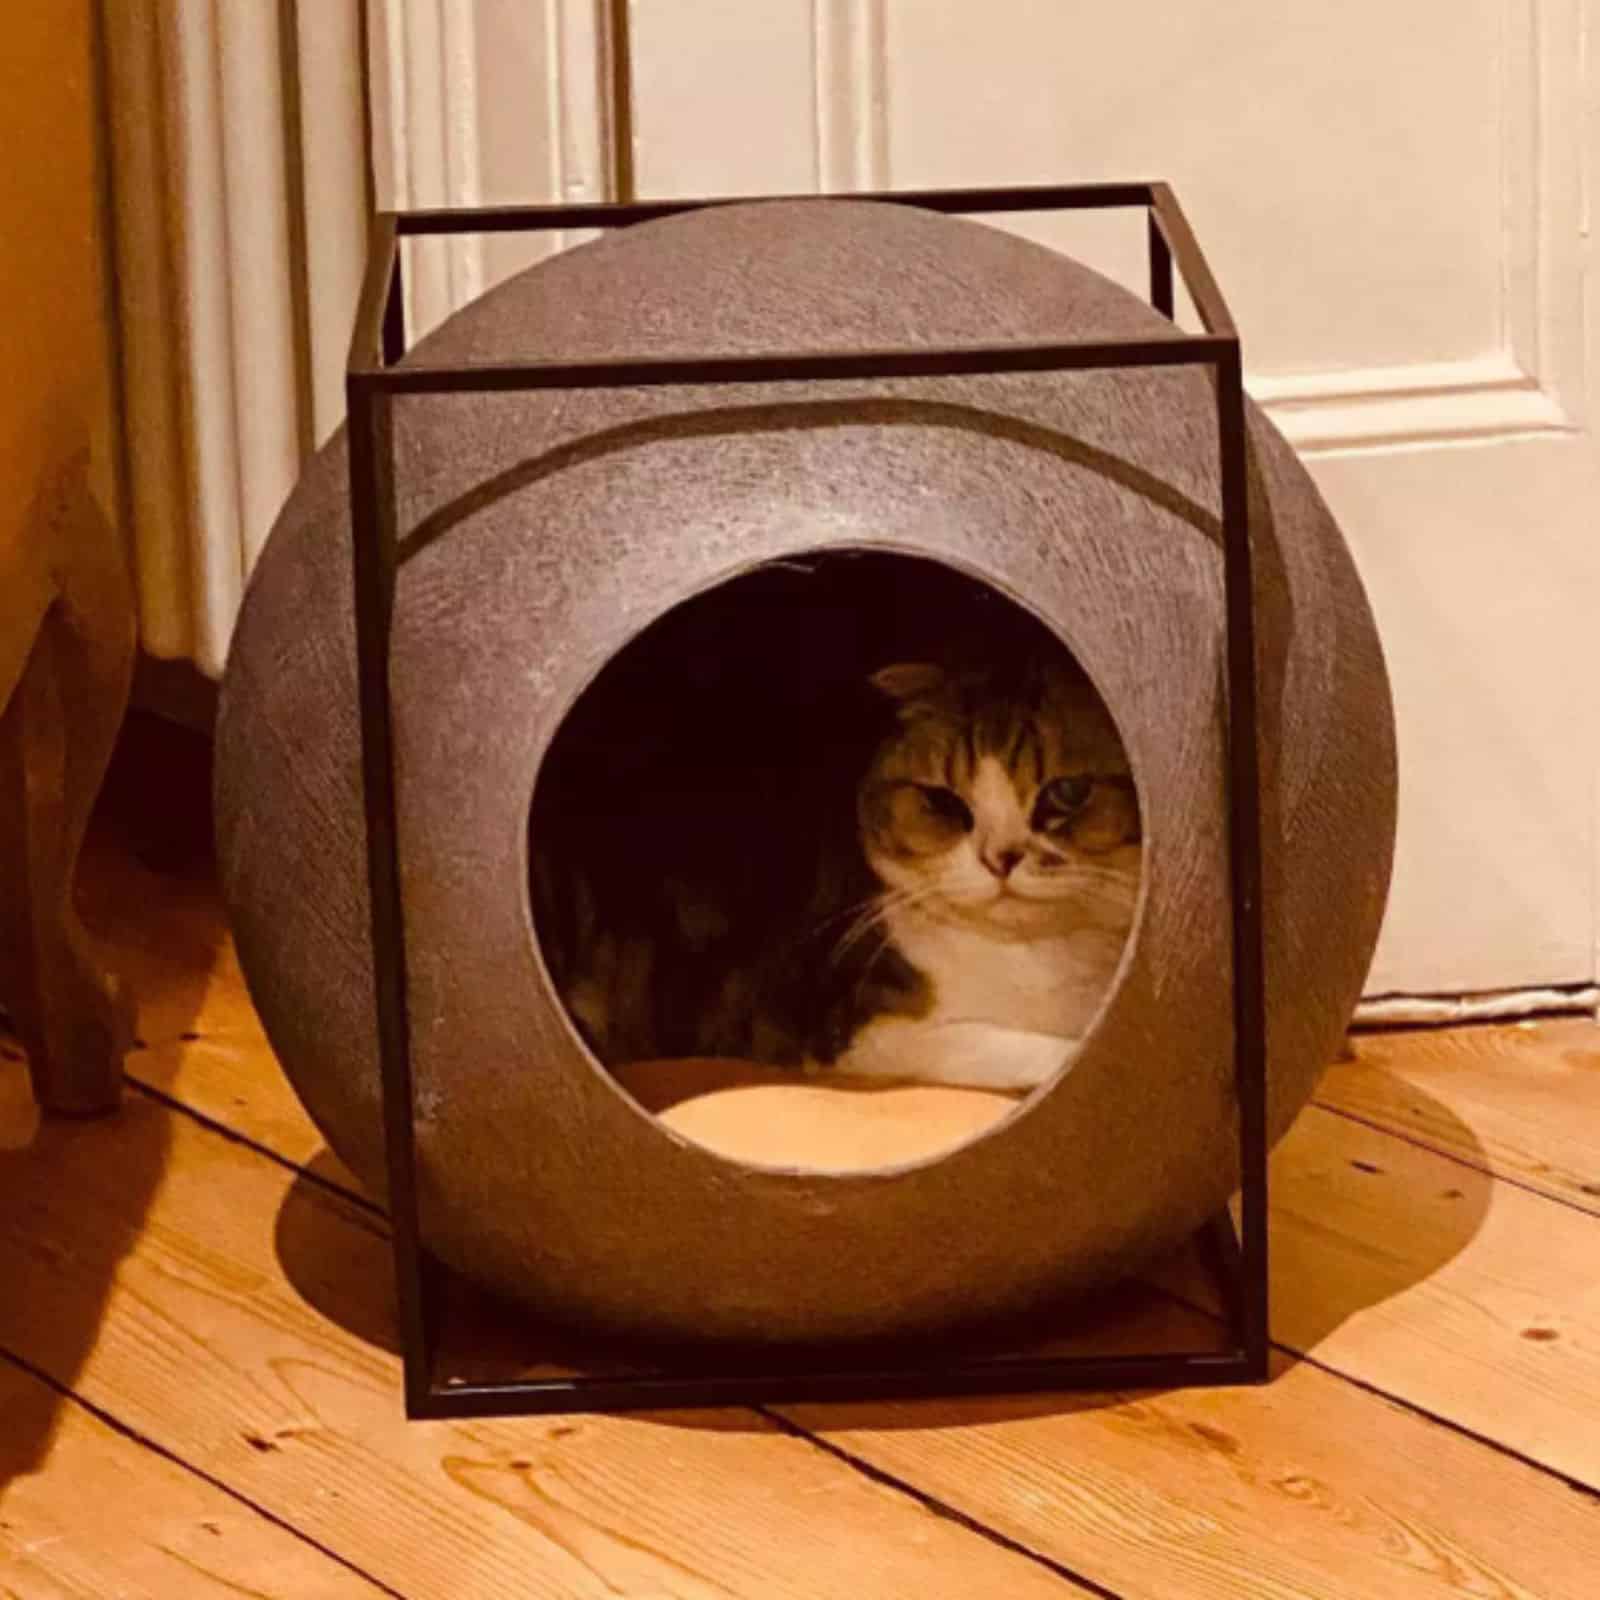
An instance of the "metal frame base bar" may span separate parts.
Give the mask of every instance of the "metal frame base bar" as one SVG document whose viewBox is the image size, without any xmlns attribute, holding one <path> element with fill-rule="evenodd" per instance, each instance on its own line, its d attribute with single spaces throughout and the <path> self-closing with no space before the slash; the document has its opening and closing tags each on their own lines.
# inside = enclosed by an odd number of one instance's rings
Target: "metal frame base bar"
<svg viewBox="0 0 1600 1600">
<path fill-rule="evenodd" d="M 891 1367 L 869 1358 L 763 1361 L 746 1356 L 730 1362 L 715 1350 L 679 1353 L 656 1369 L 618 1372 L 617 1367 L 538 1378 L 440 1380 L 436 1372 L 408 1398 L 408 1415 L 417 1420 L 507 1414 L 539 1414 L 968 1395 L 1099 1391 L 1252 1383 L 1264 1377 L 1242 1337 L 1240 1309 L 1245 1292 L 1239 1240 L 1225 1212 L 1196 1235 L 1197 1253 L 1216 1286 L 1231 1338 L 1226 1347 L 1121 1354 L 1110 1351 L 1070 1355 L 999 1354 L 988 1357 L 967 1352 L 947 1360 L 910 1360 Z M 1030 1329 L 1033 1342 L 1050 1331 L 1041 1322 Z"/>
</svg>

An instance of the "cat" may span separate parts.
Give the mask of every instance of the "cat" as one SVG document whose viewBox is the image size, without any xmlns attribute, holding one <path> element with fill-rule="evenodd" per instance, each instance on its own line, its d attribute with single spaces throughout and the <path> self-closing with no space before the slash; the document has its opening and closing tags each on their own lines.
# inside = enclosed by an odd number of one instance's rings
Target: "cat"
<svg viewBox="0 0 1600 1600">
<path fill-rule="evenodd" d="M 532 893 L 554 985 L 590 1048 L 606 1065 L 673 1056 L 729 1057 L 843 1075 L 1022 1092 L 1064 1067 L 1110 985 L 1133 920 L 1142 852 L 1138 809 L 1128 762 L 1110 715 L 1082 672 L 1058 649 L 1001 661 L 895 664 L 874 672 L 856 713 L 824 707 L 809 739 L 778 717 L 734 746 L 719 738 L 605 767 L 606 778 L 582 791 L 570 775 L 535 802 Z"/>
<path fill-rule="evenodd" d="M 875 675 L 874 683 L 897 707 L 896 728 L 877 750 L 858 793 L 859 836 L 864 857 L 882 887 L 872 903 L 871 926 L 921 981 L 925 1004 L 913 1015 L 892 1011 L 866 1020 L 832 1064 L 845 1073 L 1006 1090 L 1030 1090 L 1066 1065 L 1108 990 L 1133 923 L 1142 856 L 1139 810 L 1127 758 L 1109 713 L 1085 676 L 1055 661 L 1031 660 L 1007 673 L 989 667 L 955 673 L 930 664 L 892 666 Z"/>
</svg>

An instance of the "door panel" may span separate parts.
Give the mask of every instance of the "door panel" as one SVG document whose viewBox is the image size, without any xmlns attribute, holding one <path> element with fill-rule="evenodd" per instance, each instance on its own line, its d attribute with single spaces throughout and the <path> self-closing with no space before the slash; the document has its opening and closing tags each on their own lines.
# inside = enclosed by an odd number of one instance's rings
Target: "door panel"
<svg viewBox="0 0 1600 1600">
<path fill-rule="evenodd" d="M 1600 467 L 1589 418 L 1600 309 L 1592 304 L 1589 162 L 1600 129 L 1589 62 L 1597 0 L 1352 0 L 1333 8 L 1238 0 L 1226 7 L 1073 0 L 992 0 L 980 7 L 893 0 L 654 0 L 633 7 L 635 169 L 643 196 L 1160 177 L 1177 186 L 1243 327 L 1250 388 L 1302 452 L 1345 527 L 1373 599 L 1393 671 L 1402 758 L 1400 839 L 1393 902 L 1370 984 L 1372 992 L 1439 992 L 1587 982 L 1595 973 L 1595 621 L 1600 605 L 1596 528 Z M 593 8 L 565 0 L 530 9 L 508 0 L 388 0 L 438 32 L 435 66 L 471 59 L 475 111 L 413 70 L 407 90 L 426 110 L 418 175 L 451 197 L 510 198 L 600 196 L 605 139 Z M 1136 217 L 1019 219 L 1015 225 L 1142 289 L 1144 235 Z M 491 263 L 433 263 L 416 288 L 435 311 L 527 255 L 503 245 Z M 475 166 L 458 158 L 466 134 L 476 140 Z"/>
<path fill-rule="evenodd" d="M 785 0 L 730 28 L 750 8 L 660 0 L 641 8 L 637 164 L 646 193 L 1166 178 L 1178 188 L 1243 328 L 1251 389 L 1300 448 L 1347 531 L 1377 611 L 1393 674 L 1403 756 L 1400 842 L 1391 910 L 1370 989 L 1426 992 L 1585 982 L 1594 972 L 1595 619 L 1600 598 L 1597 455 L 1587 416 L 1594 343 L 1583 317 L 1588 268 L 1585 150 L 1595 148 L 1593 90 L 1583 74 L 1596 7 L 1588 0 L 1358 0 L 1333 8 L 1244 0 L 1227 7 L 998 0 L 980 7 L 912 4 L 910 0 Z M 1142 288 L 1142 231 L 1125 220 L 1068 218 L 1025 227 Z"/>
</svg>

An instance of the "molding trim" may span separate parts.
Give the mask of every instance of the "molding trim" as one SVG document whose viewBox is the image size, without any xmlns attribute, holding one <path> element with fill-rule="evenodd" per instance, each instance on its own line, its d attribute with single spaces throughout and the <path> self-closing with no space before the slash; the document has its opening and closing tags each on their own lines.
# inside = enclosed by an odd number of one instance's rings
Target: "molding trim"
<svg viewBox="0 0 1600 1600">
<path fill-rule="evenodd" d="M 371 22 L 371 87 L 375 188 L 380 205 L 462 207 L 494 201 L 598 200 L 609 196 L 608 171 L 614 166 L 613 131 L 605 90 L 609 8 L 584 0 L 374 0 Z M 514 271 L 580 238 L 566 233 L 556 238 L 513 235 L 416 239 L 405 242 L 407 315 L 413 335 L 423 333 Z"/>
<path fill-rule="evenodd" d="M 1596 0 L 1505 0 L 1502 18 L 1500 145 L 1502 240 L 1501 342 L 1508 359 L 1551 397 L 1574 429 L 1585 426 L 1588 418 L 1587 371 L 1589 355 L 1583 339 L 1588 185 L 1585 118 L 1587 103 L 1588 50 L 1596 12 Z"/>
<path fill-rule="evenodd" d="M 1585 197 L 1583 163 L 1589 46 L 1598 0 L 1503 0 L 1500 10 L 1499 105 L 1501 259 L 1498 352 L 1457 362 L 1254 378 L 1249 389 L 1297 449 L 1314 454 L 1496 442 L 1579 433 L 1587 424 L 1586 352 L 1572 331 L 1583 327 Z M 891 186 L 887 115 L 891 53 L 886 0 L 811 0 L 816 185 L 823 192 Z"/>
<path fill-rule="evenodd" d="M 1502 267 L 1501 340 L 1511 359 L 1542 386 L 1580 428 L 1588 420 L 1587 369 L 1589 354 L 1582 336 L 1590 175 L 1588 169 L 1589 54 L 1597 15 L 1596 0 L 1506 0 L 1502 18 L 1501 144 Z"/>
<path fill-rule="evenodd" d="M 1296 448 L 1311 454 L 1505 441 L 1582 433 L 1588 421 L 1588 354 L 1583 337 L 1588 193 L 1584 156 L 1588 58 L 1597 0 L 1504 0 L 1501 31 L 1501 354 L 1453 363 L 1252 379 L 1248 388 Z"/>
<path fill-rule="evenodd" d="M 374 149 L 379 202 L 391 206 L 471 206 L 481 201 L 477 32 L 473 0 L 379 0 L 372 33 Z M 424 332 L 481 292 L 483 285 L 483 241 L 473 235 L 407 240 L 405 284 L 407 322 L 414 334 Z"/>
<path fill-rule="evenodd" d="M 1580 986 L 1497 991 L 1459 996 L 1384 995 L 1364 999 L 1356 1009 L 1352 1025 L 1357 1029 L 1378 1030 L 1407 1027 L 1460 1025 L 1465 1023 L 1506 1022 L 1539 1015 L 1595 1015 L 1600 1005 L 1600 987 Z"/>
<path fill-rule="evenodd" d="M 626 23 L 608 6 L 603 17 L 593 0 L 545 0 L 549 80 L 545 95 L 545 126 L 549 154 L 543 188 L 531 173 L 522 191 L 530 198 L 583 202 L 622 198 L 615 188 L 620 177 L 633 181 L 635 146 L 631 74 L 627 76 L 630 104 L 625 108 L 612 105 L 612 89 L 617 83 L 611 53 L 628 42 L 612 39 L 612 28 Z M 556 238 L 553 248 L 565 248 L 589 236 L 585 231 L 567 231 Z M 618 150 L 617 140 L 627 140 L 627 151 Z"/>
<path fill-rule="evenodd" d="M 812 0 L 815 170 L 816 187 L 822 194 L 889 188 L 887 99 L 888 89 L 886 0 Z"/>
<path fill-rule="evenodd" d="M 1294 446 L 1307 453 L 1484 441 L 1576 433 L 1580 427 L 1535 377 L 1519 369 L 1508 356 L 1469 361 L 1247 380 L 1249 392 Z"/>
</svg>

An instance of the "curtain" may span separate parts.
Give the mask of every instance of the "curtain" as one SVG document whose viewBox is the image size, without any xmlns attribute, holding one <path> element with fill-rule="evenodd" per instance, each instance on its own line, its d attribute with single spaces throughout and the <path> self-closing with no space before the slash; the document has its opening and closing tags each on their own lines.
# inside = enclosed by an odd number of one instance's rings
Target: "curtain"
<svg viewBox="0 0 1600 1600">
<path fill-rule="evenodd" d="M 361 0 L 104 0 L 102 8 L 126 512 L 135 555 L 142 641 L 150 656 L 190 661 L 210 676 L 220 672 L 246 574 L 306 456 L 333 431 L 342 415 L 342 365 L 363 262 L 368 193 Z"/>
</svg>

